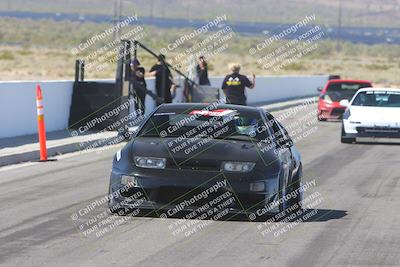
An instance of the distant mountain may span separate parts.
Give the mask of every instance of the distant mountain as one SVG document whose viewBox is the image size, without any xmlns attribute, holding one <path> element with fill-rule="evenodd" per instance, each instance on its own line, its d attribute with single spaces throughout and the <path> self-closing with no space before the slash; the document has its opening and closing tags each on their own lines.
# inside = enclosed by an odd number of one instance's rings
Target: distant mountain
<svg viewBox="0 0 400 267">
<path fill-rule="evenodd" d="M 361 27 L 352 27 L 344 26 L 340 28 L 334 26 L 332 27 L 323 27 L 324 34 L 323 38 L 340 39 L 356 43 L 375 44 L 389 43 L 394 44 L 400 44 L 400 28 Z M 57 21 L 62 21 L 67 20 L 72 21 L 102 23 L 112 23 L 113 17 L 109 15 L 101 14 L 91 14 L 83 15 L 71 13 L 47 13 L 31 12 L 9 11 L 0 11 L 0 17 L 10 17 L 22 19 L 32 19 L 36 20 L 45 19 L 51 19 Z M 292 26 L 292 24 L 281 23 L 251 22 L 228 21 L 218 25 L 229 24 L 234 28 L 235 32 L 243 34 L 263 35 L 267 34 L 270 36 L 278 34 Z M 145 25 L 150 25 L 163 28 L 199 28 L 208 23 L 207 20 L 194 19 L 174 18 L 140 17 L 138 23 Z M 300 28 L 294 33 L 287 35 L 286 38 L 293 38 L 297 37 L 313 28 L 317 22 L 312 22 L 308 25 Z M 126 19 L 122 15 L 121 20 Z"/>
<path fill-rule="evenodd" d="M 118 4 L 120 0 L 0 0 L 0 11 L 17 11 L 63 13 L 71 13 L 83 15 L 90 14 L 99 14 L 112 16 L 121 9 L 124 16 L 134 13 L 142 17 L 197 19 L 206 20 L 218 14 L 226 14 L 230 21 L 251 22 L 286 23 L 293 23 L 307 15 L 316 14 L 318 23 L 337 27 L 339 20 L 340 1 L 342 2 L 342 24 L 346 26 L 367 27 L 400 27 L 400 0 L 281 0 L 160 0 L 123 0 L 121 8 Z"/>
</svg>

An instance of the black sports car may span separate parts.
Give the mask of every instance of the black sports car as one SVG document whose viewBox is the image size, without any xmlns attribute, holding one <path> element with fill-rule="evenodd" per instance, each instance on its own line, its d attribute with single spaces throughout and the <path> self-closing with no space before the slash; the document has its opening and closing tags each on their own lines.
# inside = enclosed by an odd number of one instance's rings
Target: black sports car
<svg viewBox="0 0 400 267">
<path fill-rule="evenodd" d="M 204 211 L 224 208 L 231 213 L 244 213 L 256 211 L 256 215 L 275 214 L 289 207 L 301 208 L 302 192 L 301 193 L 302 169 L 300 156 L 284 127 L 269 113 L 260 108 L 222 104 L 192 104 L 165 104 L 158 107 L 141 124 L 129 142 L 114 156 L 109 188 L 109 207 L 111 212 L 130 212 L 134 209 L 152 211 L 165 217 L 172 216 L 181 211 Z"/>
</svg>

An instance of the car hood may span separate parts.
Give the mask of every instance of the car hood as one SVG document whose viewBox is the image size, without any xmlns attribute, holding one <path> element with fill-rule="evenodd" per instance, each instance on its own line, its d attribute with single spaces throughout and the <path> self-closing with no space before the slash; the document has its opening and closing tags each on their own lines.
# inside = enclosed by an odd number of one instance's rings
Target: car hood
<svg viewBox="0 0 400 267">
<path fill-rule="evenodd" d="M 391 124 L 396 124 L 400 127 L 400 108 L 396 107 L 395 108 L 391 107 L 377 107 L 355 106 L 351 106 L 350 111 L 351 115 L 350 120 L 364 122 L 370 122 L 384 124 L 393 125 Z"/>
<path fill-rule="evenodd" d="M 269 151 L 261 152 L 256 143 L 232 140 L 220 140 L 208 139 L 208 142 L 191 150 L 198 141 L 189 144 L 188 139 L 184 139 L 172 146 L 168 146 L 168 142 L 174 142 L 175 138 L 169 138 L 137 137 L 132 144 L 132 152 L 133 156 L 163 157 L 175 160 L 179 163 L 191 159 L 199 159 L 225 161 L 242 161 L 257 162 L 263 160 L 268 162 L 272 162 L 276 161 L 276 156 L 272 148 Z M 183 142 L 184 143 L 188 144 L 178 151 L 173 152 L 173 149 L 177 147 L 182 147 Z"/>
</svg>

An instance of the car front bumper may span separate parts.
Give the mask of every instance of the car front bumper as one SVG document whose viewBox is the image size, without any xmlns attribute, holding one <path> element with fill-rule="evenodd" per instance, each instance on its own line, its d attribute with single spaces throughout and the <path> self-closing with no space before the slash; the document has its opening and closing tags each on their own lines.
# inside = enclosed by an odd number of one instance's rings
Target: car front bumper
<svg viewBox="0 0 400 267">
<path fill-rule="evenodd" d="M 245 213 L 249 210 L 255 210 L 261 208 L 270 203 L 272 203 L 278 199 L 279 183 L 279 177 L 260 180 L 252 180 L 230 179 L 221 175 L 217 175 L 210 179 L 195 179 L 199 177 L 188 177 L 191 179 L 184 179 L 181 177 L 138 176 L 130 175 L 135 177 L 135 183 L 129 186 L 128 190 L 122 190 L 126 185 L 121 184 L 120 174 L 112 173 L 110 181 L 110 193 L 116 196 L 111 199 L 111 206 L 115 206 L 121 208 L 133 209 L 137 208 L 152 211 L 158 214 L 165 213 L 172 216 L 178 211 L 188 211 L 210 207 L 221 207 L 228 208 L 231 213 Z M 255 192 L 250 190 L 250 184 L 257 184 L 264 183 L 264 191 Z M 267 213 L 273 214 L 279 211 L 279 207 L 274 207 L 269 209 Z"/>
<path fill-rule="evenodd" d="M 366 124 L 356 123 L 352 123 L 348 120 L 344 120 L 343 123 L 346 137 L 357 138 L 357 137 L 362 138 L 400 138 L 400 126 L 393 127 L 389 125 L 377 125 L 372 123 Z"/>
<path fill-rule="evenodd" d="M 322 103 L 323 104 L 320 103 L 318 107 L 318 117 L 321 119 L 341 119 L 346 108 L 342 106 L 335 102 L 335 103 L 330 104 Z"/>
</svg>

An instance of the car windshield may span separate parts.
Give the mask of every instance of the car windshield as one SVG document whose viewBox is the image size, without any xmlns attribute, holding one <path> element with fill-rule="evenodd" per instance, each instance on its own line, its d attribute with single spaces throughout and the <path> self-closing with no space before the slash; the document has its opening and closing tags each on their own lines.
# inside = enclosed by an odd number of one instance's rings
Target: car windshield
<svg viewBox="0 0 400 267">
<path fill-rule="evenodd" d="M 362 92 L 358 93 L 352 104 L 354 106 L 363 106 L 386 107 L 400 107 L 400 92 L 380 91 L 369 91 L 365 92 Z"/>
<path fill-rule="evenodd" d="M 257 141 L 262 140 L 268 137 L 268 131 L 262 130 L 264 124 L 260 114 L 257 112 L 242 112 L 232 109 L 217 109 L 213 110 L 191 109 L 181 112 L 167 112 L 161 111 L 157 112 L 147 121 L 138 134 L 138 137 L 157 137 L 166 138 L 170 137 L 177 138 L 202 138 L 225 139 L 230 139 L 246 141 Z"/>
<path fill-rule="evenodd" d="M 371 87 L 370 83 L 348 82 L 340 82 L 336 83 L 330 83 L 327 89 L 327 94 L 331 99 L 333 101 L 337 102 L 344 99 L 350 100 L 358 90 L 362 88 Z"/>
</svg>

